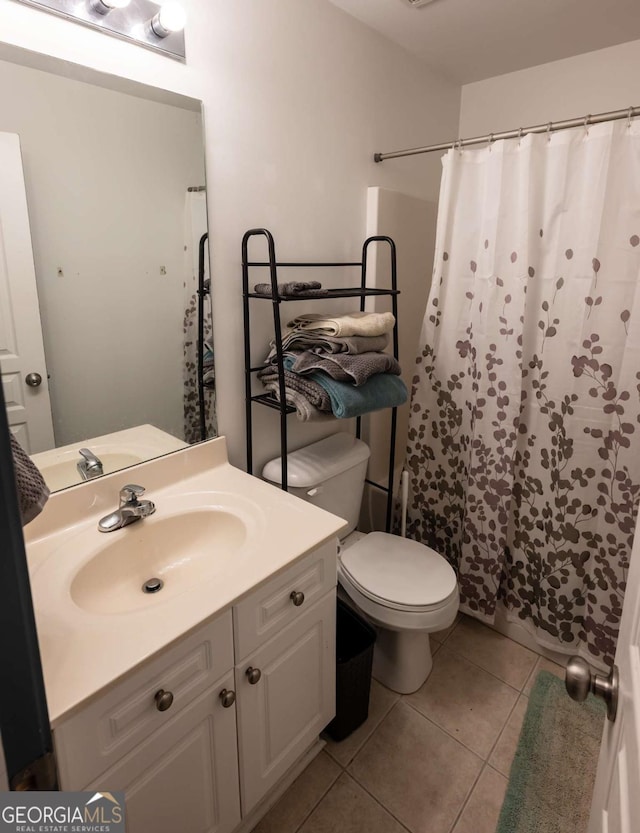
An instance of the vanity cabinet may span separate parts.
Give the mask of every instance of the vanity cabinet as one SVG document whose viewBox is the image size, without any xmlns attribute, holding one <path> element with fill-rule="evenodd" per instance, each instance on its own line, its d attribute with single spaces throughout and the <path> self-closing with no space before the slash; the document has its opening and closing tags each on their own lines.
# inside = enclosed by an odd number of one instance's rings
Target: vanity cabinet
<svg viewBox="0 0 640 833">
<path fill-rule="evenodd" d="M 54 728 L 54 736 L 62 790 L 126 791 L 128 833 L 232 833 L 306 751 L 335 714 L 335 600 L 337 548 L 336 541 L 323 545 L 244 597 L 231 609 L 203 625 L 100 694 Z"/>
</svg>

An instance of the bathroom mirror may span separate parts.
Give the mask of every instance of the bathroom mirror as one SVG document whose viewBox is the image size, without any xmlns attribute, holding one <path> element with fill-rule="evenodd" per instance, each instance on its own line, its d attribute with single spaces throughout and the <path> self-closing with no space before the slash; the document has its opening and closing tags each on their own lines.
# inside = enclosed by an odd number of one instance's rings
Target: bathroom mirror
<svg viewBox="0 0 640 833">
<path fill-rule="evenodd" d="M 0 367 L 11 429 L 42 471 L 52 491 L 150 458 L 216 435 L 215 394 L 209 293 L 203 294 L 203 374 L 198 375 L 198 279 L 210 286 L 201 102 L 4 45 L 0 49 L 0 178 L 2 196 L 0 206 Z M 86 446 L 100 464 L 78 452 Z"/>
</svg>

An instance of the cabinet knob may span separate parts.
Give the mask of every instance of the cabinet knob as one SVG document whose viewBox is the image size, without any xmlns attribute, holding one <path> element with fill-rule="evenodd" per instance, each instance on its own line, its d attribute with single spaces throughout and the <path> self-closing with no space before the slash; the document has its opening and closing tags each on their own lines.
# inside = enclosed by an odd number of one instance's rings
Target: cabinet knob
<svg viewBox="0 0 640 833">
<path fill-rule="evenodd" d="M 249 667 L 245 672 L 247 677 L 250 684 L 253 685 L 257 684 L 261 678 L 261 672 L 258 668 Z"/>
<path fill-rule="evenodd" d="M 305 598 L 303 591 L 291 591 L 290 598 L 295 606 L 297 607 L 301 606 L 304 602 Z"/>
<path fill-rule="evenodd" d="M 235 691 L 231 690 L 224 689 L 220 692 L 219 697 L 224 708 L 230 708 L 234 703 L 236 698 Z"/>
<path fill-rule="evenodd" d="M 155 697 L 154 697 L 157 709 L 162 712 L 168 710 L 172 705 L 174 700 L 174 696 L 172 692 L 161 689 L 155 693 Z"/>
</svg>

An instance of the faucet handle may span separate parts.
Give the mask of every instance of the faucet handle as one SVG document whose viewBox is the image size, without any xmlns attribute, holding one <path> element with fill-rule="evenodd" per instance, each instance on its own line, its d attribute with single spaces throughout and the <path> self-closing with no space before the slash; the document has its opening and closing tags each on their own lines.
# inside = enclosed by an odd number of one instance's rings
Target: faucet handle
<svg viewBox="0 0 640 833">
<path fill-rule="evenodd" d="M 136 504 L 140 496 L 145 493 L 145 488 L 141 486 L 133 484 L 128 484 L 121 488 L 119 495 L 120 503 L 121 507 L 128 504 Z"/>
</svg>

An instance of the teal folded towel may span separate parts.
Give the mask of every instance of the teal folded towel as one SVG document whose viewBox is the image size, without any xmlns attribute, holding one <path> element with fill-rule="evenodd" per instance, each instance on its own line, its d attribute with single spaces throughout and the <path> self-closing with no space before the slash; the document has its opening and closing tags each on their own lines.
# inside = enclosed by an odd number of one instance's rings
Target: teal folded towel
<svg viewBox="0 0 640 833">
<path fill-rule="evenodd" d="M 362 385 L 357 387 L 352 384 L 336 380 L 321 372 L 305 374 L 304 378 L 311 379 L 325 389 L 330 397 L 332 410 L 335 417 L 340 418 L 354 418 L 376 410 L 400 406 L 406 402 L 408 397 L 406 386 L 399 376 L 389 373 L 382 373 L 372 376 Z M 284 362 L 285 369 L 290 370 L 295 360 L 290 357 L 285 357 Z"/>
</svg>

